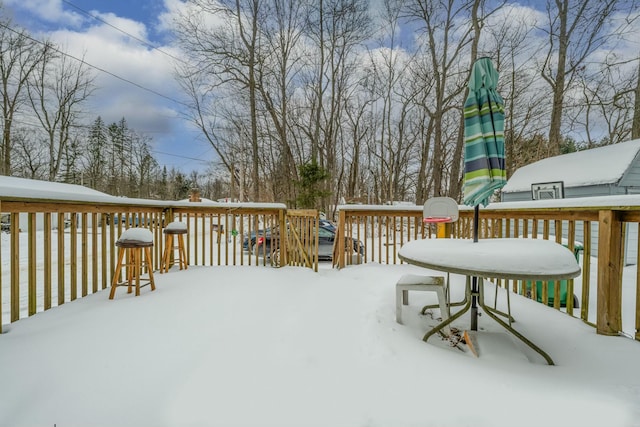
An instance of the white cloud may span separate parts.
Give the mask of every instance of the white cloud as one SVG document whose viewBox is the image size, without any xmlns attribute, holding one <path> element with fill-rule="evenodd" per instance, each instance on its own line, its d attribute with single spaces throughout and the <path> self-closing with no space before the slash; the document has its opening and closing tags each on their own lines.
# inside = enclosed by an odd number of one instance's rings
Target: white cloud
<svg viewBox="0 0 640 427">
<path fill-rule="evenodd" d="M 498 9 L 495 14 L 491 15 L 488 19 L 486 24 L 494 26 L 499 25 L 499 23 L 506 23 L 508 22 L 512 24 L 525 25 L 528 27 L 532 27 L 543 22 L 546 19 L 545 14 L 543 9 L 536 9 L 516 3 L 507 3 Z"/>
<path fill-rule="evenodd" d="M 104 10 L 113 10 L 108 1 L 92 3 L 93 9 L 84 14 L 73 11 L 61 0 L 3 0 L 8 17 L 14 15 L 16 24 L 25 27 L 39 40 L 51 40 L 63 51 L 76 58 L 83 58 L 85 62 L 94 68 L 96 90 L 84 108 L 86 124 L 90 124 L 99 115 L 108 125 L 125 118 L 130 128 L 153 138 L 154 146 L 161 152 L 179 154 L 207 160 L 209 146 L 198 141 L 198 134 L 182 117 L 182 106 L 173 100 L 179 100 L 183 97 L 173 74 L 174 58 L 183 56 L 174 47 L 164 45 L 157 46 L 155 41 L 158 34 L 167 34 L 172 18 L 186 3 L 179 0 L 166 0 L 165 6 L 161 3 L 137 4 L 131 7 L 133 15 L 141 18 L 124 17 Z M 159 154 L 158 159 L 161 165 L 184 167 L 202 167 L 202 164 L 185 164 L 185 159 Z"/>
<path fill-rule="evenodd" d="M 124 116 L 132 127 L 139 127 L 152 131 L 167 130 L 167 107 L 178 108 L 176 104 L 158 94 L 174 99 L 179 98 L 178 88 L 173 76 L 173 58 L 161 52 L 170 51 L 170 48 L 153 49 L 135 39 L 145 40 L 147 29 L 144 24 L 110 14 L 104 14 L 100 17 L 123 31 L 119 32 L 106 24 L 100 23 L 80 31 L 66 29 L 50 33 L 49 37 L 66 52 L 77 58 L 84 58 L 87 63 L 95 67 L 96 83 L 98 90 L 92 100 L 93 108 L 107 121 L 116 121 Z"/>
<path fill-rule="evenodd" d="M 180 107 L 169 100 L 179 98 L 178 87 L 173 77 L 173 58 L 162 52 L 171 52 L 171 48 L 153 49 L 146 41 L 148 37 L 148 28 L 145 23 L 119 16 L 113 13 L 104 13 L 94 10 L 88 13 L 100 19 L 96 20 L 63 9 L 62 0 L 5 0 L 5 4 L 26 15 L 32 25 L 34 16 L 47 23 L 44 28 L 54 22 L 57 29 L 50 31 L 32 27 L 31 32 L 39 32 L 38 39 L 52 41 L 63 51 L 76 58 L 83 58 L 93 69 L 97 90 L 90 102 L 90 109 L 93 117 L 100 115 L 107 121 L 116 121 L 125 116 L 132 127 L 140 126 L 147 130 L 160 131 L 168 129 L 167 116 L 176 117 L 177 113 L 166 110 Z M 151 92 L 163 94 L 165 98 Z M 155 121 L 151 119 L 154 115 L 158 117 Z"/>
<path fill-rule="evenodd" d="M 158 18 L 159 23 L 158 28 L 159 30 L 170 31 L 174 28 L 174 18 L 187 10 L 188 6 L 184 1 L 180 0 L 164 0 L 165 12 L 161 14 Z"/>
<path fill-rule="evenodd" d="M 77 13 L 64 9 L 61 0 L 3 0 L 6 7 L 18 7 L 36 16 L 45 22 L 62 24 L 77 27 L 84 21 L 83 17 Z"/>
<path fill-rule="evenodd" d="M 100 23 L 88 29 L 87 32 L 108 40 L 114 40 L 127 41 L 133 44 L 137 44 L 141 43 L 137 39 L 147 41 L 148 32 L 145 24 L 126 18 L 120 17 L 112 13 L 96 13 L 91 14 L 109 24 Z"/>
<path fill-rule="evenodd" d="M 210 28 L 215 28 L 223 25 L 227 26 L 227 21 L 219 14 L 214 14 L 209 11 L 220 5 L 217 0 L 210 0 L 206 5 L 207 12 L 203 12 L 202 7 L 192 3 L 188 3 L 182 0 L 164 0 L 164 5 L 165 11 L 158 16 L 158 25 L 157 29 L 160 31 L 171 32 L 175 30 L 176 26 L 175 20 L 184 15 L 194 14 L 203 21 L 201 23 Z"/>
</svg>

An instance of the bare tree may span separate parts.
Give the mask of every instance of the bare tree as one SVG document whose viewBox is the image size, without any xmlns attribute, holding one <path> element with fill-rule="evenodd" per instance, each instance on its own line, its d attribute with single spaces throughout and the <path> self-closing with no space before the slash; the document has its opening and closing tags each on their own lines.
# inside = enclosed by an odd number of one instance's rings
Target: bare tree
<svg viewBox="0 0 640 427">
<path fill-rule="evenodd" d="M 597 64 L 597 68 L 578 72 L 576 85 L 581 88 L 582 99 L 576 99 L 574 127 L 580 126 L 583 130 L 587 146 L 594 146 L 602 144 L 613 144 L 624 141 L 631 135 L 634 110 L 635 72 L 631 75 L 626 75 L 625 66 L 628 61 L 617 62 L 614 55 L 610 55 L 602 63 Z"/>
<path fill-rule="evenodd" d="M 547 16 L 547 23 L 545 29 L 548 39 L 548 49 L 541 68 L 542 75 L 551 88 L 553 95 L 553 100 L 549 133 L 549 140 L 552 151 L 549 155 L 556 155 L 560 153 L 560 146 L 563 139 L 562 135 L 563 115 L 566 102 L 565 97 L 568 90 L 573 87 L 579 70 L 583 68 L 588 57 L 596 50 L 604 45 L 613 37 L 619 36 L 630 23 L 624 19 L 617 28 L 610 29 L 606 27 L 613 22 L 612 17 L 615 13 L 622 12 L 630 13 L 635 10 L 636 4 L 635 0 L 630 1 L 622 0 L 547 0 L 546 12 Z"/>
<path fill-rule="evenodd" d="M 367 2 L 363 0 L 320 0 L 310 14 L 307 34 L 316 47 L 316 51 L 310 55 L 313 69 L 313 78 L 308 85 L 312 89 L 307 95 L 308 105 L 310 109 L 308 124 L 303 130 L 309 139 L 311 147 L 310 161 L 315 161 L 329 173 L 330 179 L 325 190 L 332 193 L 333 200 L 326 199 L 321 202 L 325 211 L 331 204 L 335 205 L 339 197 L 339 192 L 334 190 L 342 188 L 344 178 L 344 171 L 338 168 L 339 141 L 343 134 L 342 125 L 343 108 L 348 95 L 353 93 L 350 88 L 358 82 L 352 77 L 358 72 L 359 64 L 356 59 L 363 42 L 370 36 L 370 21 Z"/>
<path fill-rule="evenodd" d="M 232 197 L 250 189 L 251 199 L 295 201 L 297 169 L 313 160 L 330 175 L 325 190 L 333 191 L 332 198 L 324 197 L 319 206 L 325 210 L 346 198 L 373 201 L 414 198 L 418 204 L 434 194 L 460 198 L 463 160 L 463 104 L 471 65 L 479 56 L 490 55 L 500 73 L 499 90 L 505 100 L 508 175 L 520 165 L 551 154 L 547 137 L 557 122 L 577 128 L 586 124 L 575 120 L 588 109 L 590 117 L 608 118 L 611 136 L 630 121 L 631 95 L 637 81 L 625 74 L 626 86 L 612 77 L 608 84 L 611 98 L 585 91 L 582 101 L 577 98 L 578 76 L 594 57 L 588 56 L 625 30 L 614 13 L 627 8 L 637 0 L 547 0 L 548 25 L 545 43 L 539 42 L 544 13 L 531 13 L 525 7 L 504 1 L 470 0 L 382 0 L 375 9 L 365 0 L 225 0 L 220 2 L 189 0 L 187 11 L 179 20 L 178 39 L 188 55 L 186 64 L 180 66 L 180 80 L 189 101 L 189 117 L 215 149 L 226 172 L 215 179 L 228 179 Z M 371 10 L 386 13 L 372 40 Z M 584 72 L 585 86 L 590 91 L 603 82 Z M 559 46 L 564 46 L 564 66 L 559 66 Z M 562 92 L 561 114 L 557 114 L 558 94 Z M 408 29 L 416 32 L 411 40 L 403 33 Z"/>
<path fill-rule="evenodd" d="M 185 68 L 179 74 L 183 79 L 191 77 L 196 73 L 202 73 L 207 79 L 199 79 L 200 83 L 208 82 L 209 90 L 230 86 L 247 93 L 250 129 L 250 138 L 252 154 L 251 174 L 252 178 L 252 196 L 255 201 L 260 201 L 259 172 L 258 120 L 258 81 L 257 70 L 261 61 L 259 23 L 265 19 L 265 0 L 224 0 L 217 2 L 202 0 L 190 0 L 191 7 L 188 12 L 179 17 L 176 30 L 180 44 L 189 54 L 189 60 L 192 65 Z M 211 128 L 202 121 L 205 108 L 199 102 L 194 103 L 199 107 L 195 113 L 195 120 L 200 122 L 202 128 Z M 229 165 L 230 174 L 233 175 L 233 167 Z M 191 82 L 187 82 L 187 86 L 195 87 Z M 216 24 L 211 24 L 212 19 Z"/>
<path fill-rule="evenodd" d="M 37 71 L 32 74 L 28 89 L 29 100 L 36 118 L 43 128 L 47 136 L 47 144 L 50 162 L 48 179 L 52 181 L 57 178 L 66 147 L 72 137 L 73 127 L 77 122 L 81 113 L 82 103 L 89 98 L 93 90 L 93 78 L 85 64 L 60 53 L 60 51 L 50 43 L 45 43 L 44 58 L 38 65 Z"/>
<path fill-rule="evenodd" d="M 159 165 L 153 157 L 151 153 L 151 139 L 145 136 L 134 132 L 131 134 L 132 142 L 132 150 L 131 154 L 132 166 L 132 173 L 135 183 L 132 189 L 133 193 L 136 197 L 149 198 L 152 193 L 152 177 L 156 174 Z"/>
<path fill-rule="evenodd" d="M 12 160 L 12 175 L 33 179 L 45 180 L 48 173 L 48 161 L 45 146 L 42 142 L 42 136 L 38 129 L 32 128 L 18 128 L 12 134 L 13 147 Z"/>
<path fill-rule="evenodd" d="M 637 72 L 635 77 L 636 81 L 636 86 L 634 92 L 634 110 L 632 124 L 632 139 L 640 138 L 640 57 L 638 60 L 638 67 Z"/>
<path fill-rule="evenodd" d="M 58 180 L 63 182 L 84 185 L 84 173 L 81 166 L 82 151 L 80 138 L 78 133 L 75 132 L 70 135 L 62 150 L 59 173 L 57 174 Z M 45 144 L 46 147 L 49 144 Z"/>
<path fill-rule="evenodd" d="M 2 143 L 0 153 L 0 174 L 11 175 L 12 152 L 13 144 L 11 133 L 17 121 L 18 115 L 22 107 L 27 101 L 25 94 L 30 76 L 43 59 L 43 53 L 38 43 L 34 40 L 24 30 L 14 30 L 11 26 L 11 22 L 3 19 L 0 23 L 0 87 L 2 122 Z"/>
<path fill-rule="evenodd" d="M 419 48 L 425 59 L 421 64 L 421 68 L 417 70 L 420 76 L 428 76 L 433 82 L 425 82 L 425 86 L 433 89 L 423 106 L 433 121 L 431 158 L 432 165 L 431 170 L 433 195 L 438 196 L 448 193 L 446 183 L 446 174 L 451 158 L 447 156 L 447 145 L 453 143 L 454 147 L 461 144 L 461 139 L 446 140 L 447 115 L 460 111 L 469 66 L 462 57 L 472 40 L 472 27 L 469 12 L 477 0 L 467 0 L 458 2 L 440 0 L 410 3 L 407 7 L 407 16 L 419 24 L 422 31 Z M 454 128 L 459 129 L 459 119 Z"/>
<path fill-rule="evenodd" d="M 360 202 L 365 201 L 370 204 L 370 200 L 362 198 L 363 194 L 369 195 L 369 189 L 371 185 L 372 177 L 366 172 L 365 151 L 367 145 L 371 145 L 374 138 L 373 132 L 374 128 L 370 109 L 373 99 L 364 96 L 358 97 L 353 96 L 347 101 L 343 111 L 344 111 L 347 121 L 344 126 L 345 132 L 348 132 L 351 136 L 344 138 L 351 141 L 351 149 L 347 150 L 346 144 L 343 144 L 343 150 L 341 156 L 346 177 L 345 189 L 343 195 L 345 199 L 349 201 L 359 199 Z"/>
<path fill-rule="evenodd" d="M 498 90 L 504 100 L 505 106 L 505 144 L 507 176 L 511 175 L 517 168 L 531 161 L 529 152 L 524 156 L 518 156 L 524 150 L 519 145 L 531 140 L 531 136 L 545 133 L 548 129 L 548 118 L 550 114 L 549 92 L 546 84 L 532 65 L 531 58 L 537 57 L 544 48 L 541 43 L 536 43 L 534 32 L 537 21 L 529 14 L 525 14 L 517 7 L 506 5 L 497 10 L 485 23 L 482 34 L 483 43 L 478 48 L 479 52 L 490 52 L 500 75 Z"/>
<path fill-rule="evenodd" d="M 369 145 L 370 153 L 377 158 L 377 180 L 379 184 L 380 196 L 383 200 L 403 200 L 408 197 L 407 176 L 414 147 L 417 141 L 409 136 L 409 120 L 416 107 L 415 98 L 420 94 L 411 83 L 410 72 L 414 58 L 405 52 L 400 38 L 401 16 L 403 2 L 399 0 L 384 0 L 377 19 L 381 27 L 377 34 L 375 49 L 369 51 L 368 60 L 365 66 L 363 81 L 372 96 L 371 102 L 375 104 L 379 112 L 379 121 L 375 129 L 375 142 Z"/>
<path fill-rule="evenodd" d="M 233 167 L 233 161 L 231 155 L 233 148 L 224 144 L 228 139 L 223 136 L 227 133 L 224 127 L 218 127 L 217 121 L 226 116 L 223 111 L 228 110 L 234 107 L 225 106 L 223 102 L 217 99 L 215 92 L 216 87 L 211 87 L 211 83 L 205 74 L 198 73 L 190 67 L 181 67 L 179 71 L 179 82 L 188 99 L 189 110 L 187 119 L 193 123 L 200 131 L 205 139 L 209 142 L 214 149 L 225 169 L 230 172 Z M 231 126 L 226 126 L 227 131 Z"/>
<path fill-rule="evenodd" d="M 301 68 L 300 57 L 302 51 L 301 44 L 307 11 L 307 2 L 299 1 L 294 2 L 287 0 L 268 0 L 270 19 L 263 22 L 260 29 L 265 49 L 265 61 L 260 63 L 258 70 L 258 88 L 265 111 L 266 130 L 273 129 L 273 132 L 269 132 L 271 138 L 275 143 L 279 154 L 273 177 L 285 200 L 295 200 L 296 188 L 294 184 L 297 180 L 297 164 L 303 163 L 303 157 L 295 158 L 291 132 L 290 105 L 295 87 L 294 80 Z"/>
</svg>

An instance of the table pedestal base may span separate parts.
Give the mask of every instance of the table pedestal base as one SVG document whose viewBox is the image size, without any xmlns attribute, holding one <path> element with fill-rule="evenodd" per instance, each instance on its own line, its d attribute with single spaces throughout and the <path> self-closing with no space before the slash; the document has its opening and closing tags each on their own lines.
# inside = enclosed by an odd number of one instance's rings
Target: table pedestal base
<svg viewBox="0 0 640 427">
<path fill-rule="evenodd" d="M 484 300 L 484 285 L 483 278 L 478 277 L 478 292 L 472 291 L 470 281 L 470 277 L 467 276 L 466 284 L 465 299 L 466 303 L 462 309 L 437 325 L 425 334 L 423 338 L 425 342 L 434 334 L 442 331 L 442 329 L 448 326 L 454 321 L 459 318 L 465 313 L 471 309 L 473 298 L 477 299 L 478 304 L 486 314 L 494 320 L 501 326 L 543 357 L 550 366 L 555 364 L 548 354 L 541 349 L 513 328 L 510 324 L 515 321 L 510 315 L 485 305 Z M 509 323 L 507 323 L 495 315 L 500 314 L 508 319 Z M 510 314 L 510 302 L 508 298 L 508 309 Z"/>
</svg>

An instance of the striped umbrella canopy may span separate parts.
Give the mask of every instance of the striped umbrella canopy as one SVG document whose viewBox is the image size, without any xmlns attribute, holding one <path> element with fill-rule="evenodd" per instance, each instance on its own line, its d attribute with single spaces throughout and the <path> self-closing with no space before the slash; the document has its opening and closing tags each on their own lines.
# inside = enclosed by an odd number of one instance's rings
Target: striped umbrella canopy
<svg viewBox="0 0 640 427">
<path fill-rule="evenodd" d="M 504 139 L 504 103 L 496 89 L 499 75 L 489 58 L 484 57 L 479 59 L 474 63 L 468 85 L 469 93 L 464 105 L 464 118 L 465 166 L 463 192 L 463 201 L 466 205 L 474 206 L 473 229 L 473 241 L 478 242 L 479 218 L 479 204 L 486 206 L 494 192 L 506 184 L 505 154 Z M 478 288 L 477 277 L 473 277 L 472 284 L 471 319 L 471 330 L 477 330 L 477 323 L 478 313 L 477 302 Z"/>
<path fill-rule="evenodd" d="M 479 58 L 474 64 L 468 85 L 469 93 L 464 105 L 464 118 L 465 164 L 463 192 L 464 196 L 463 200 L 465 204 L 470 206 L 487 205 L 495 190 L 503 187 L 506 183 L 504 135 L 504 105 L 503 100 L 496 90 L 499 75 L 489 58 Z"/>
</svg>

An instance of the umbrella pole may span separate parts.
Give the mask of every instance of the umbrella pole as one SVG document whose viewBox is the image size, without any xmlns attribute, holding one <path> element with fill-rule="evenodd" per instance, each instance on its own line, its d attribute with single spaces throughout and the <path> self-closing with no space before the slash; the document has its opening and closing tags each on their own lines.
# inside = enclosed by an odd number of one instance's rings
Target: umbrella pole
<svg viewBox="0 0 640 427">
<path fill-rule="evenodd" d="M 473 331 L 477 331 L 478 311 L 477 301 L 478 293 L 478 280 L 477 276 L 472 278 L 471 307 L 471 320 L 470 329 Z M 474 243 L 478 242 L 479 214 L 479 205 L 474 206 L 473 231 L 473 239 Z"/>
<path fill-rule="evenodd" d="M 472 278 L 471 306 L 471 310 L 470 329 L 473 331 L 477 331 L 478 319 L 478 308 L 477 304 L 478 292 L 478 280 L 477 276 Z"/>
<path fill-rule="evenodd" d="M 479 218 L 479 205 L 474 206 L 473 228 L 473 239 L 474 243 L 478 242 L 478 238 Z"/>
</svg>

